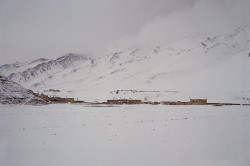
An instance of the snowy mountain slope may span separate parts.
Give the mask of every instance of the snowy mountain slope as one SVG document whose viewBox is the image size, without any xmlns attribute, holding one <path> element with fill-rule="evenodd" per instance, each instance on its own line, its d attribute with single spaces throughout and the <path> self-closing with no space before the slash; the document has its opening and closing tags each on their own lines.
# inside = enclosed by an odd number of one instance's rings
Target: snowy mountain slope
<svg viewBox="0 0 250 166">
<path fill-rule="evenodd" d="M 232 101 L 236 98 L 250 98 L 248 84 L 250 71 L 248 54 L 250 51 L 250 27 L 239 28 L 230 34 L 226 34 L 206 37 L 204 38 L 200 36 L 191 38 L 183 39 L 167 45 L 143 49 L 139 48 L 134 48 L 118 52 L 98 58 L 94 59 L 78 56 L 73 54 L 53 60 L 43 63 L 19 73 L 12 74 L 8 77 L 18 82 L 27 88 L 32 88 L 33 90 L 60 89 L 59 95 L 64 96 L 70 96 L 90 101 L 97 99 L 101 100 L 105 100 L 109 98 L 135 98 L 151 100 L 164 100 L 168 99 L 177 100 L 186 100 L 190 97 L 205 97 L 217 101 L 219 100 Z M 109 92 L 116 90 L 123 90 L 159 91 L 162 93 L 143 93 L 145 94 L 131 93 L 122 94 L 115 95 Z M 167 91 L 178 91 L 178 93 L 170 93 Z"/>
<path fill-rule="evenodd" d="M 28 69 L 28 68 L 32 68 L 42 63 L 44 63 L 50 60 L 43 58 L 29 62 L 25 62 L 23 63 L 17 62 L 13 64 L 7 64 L 0 66 L 0 74 L 5 76 L 9 76 L 10 74 L 15 73 L 21 72 Z"/>
<path fill-rule="evenodd" d="M 30 90 L 24 88 L 18 84 L 7 78 L 8 77 L 2 76 L 0 74 L 0 103 L 7 104 L 45 104 L 46 102 L 34 96 Z"/>
<path fill-rule="evenodd" d="M 58 77 L 58 83 L 54 80 L 48 83 L 43 88 L 45 89 L 50 87 L 64 89 L 60 95 L 74 96 L 88 100 L 99 99 L 104 100 L 107 98 L 135 98 L 144 99 L 145 97 L 149 100 L 187 100 L 191 97 L 208 97 L 210 101 L 239 102 L 234 100 L 236 96 L 240 98 L 249 98 L 249 61 L 248 54 L 250 51 L 250 34 L 249 27 L 236 29 L 231 35 L 221 35 L 204 39 L 199 37 L 189 39 L 185 39 L 166 46 L 158 46 L 154 48 L 143 49 L 130 49 L 122 52 L 118 52 L 104 57 L 95 61 L 95 65 L 91 67 L 82 68 L 77 72 L 67 76 L 68 82 L 64 81 Z M 162 92 L 169 91 L 177 91 L 180 93 L 164 93 L 137 95 L 134 92 L 127 95 L 114 95 L 109 92 L 116 90 L 123 90 L 157 90 Z"/>
<path fill-rule="evenodd" d="M 76 68 L 79 64 L 86 63 L 90 64 L 93 63 L 93 60 L 89 58 L 79 55 L 71 54 L 69 54 L 58 58 L 54 60 L 47 61 L 39 64 L 31 68 L 26 69 L 26 70 L 9 75 L 9 78 L 19 83 L 24 83 L 25 87 L 36 86 L 34 87 L 41 85 L 39 84 L 43 84 L 44 80 L 48 80 L 53 79 L 54 75 L 60 74 L 62 75 L 67 74 L 69 73 L 63 73 L 68 69 L 73 72 L 77 71 L 77 68 Z"/>
</svg>

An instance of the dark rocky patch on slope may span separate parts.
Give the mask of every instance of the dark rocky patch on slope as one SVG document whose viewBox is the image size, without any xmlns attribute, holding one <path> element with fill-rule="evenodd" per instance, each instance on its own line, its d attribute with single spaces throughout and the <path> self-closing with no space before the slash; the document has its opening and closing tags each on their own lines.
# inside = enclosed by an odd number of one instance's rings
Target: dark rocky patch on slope
<svg viewBox="0 0 250 166">
<path fill-rule="evenodd" d="M 40 105 L 45 104 L 47 103 L 43 100 L 39 98 L 34 96 L 32 91 L 24 88 L 20 85 L 6 77 L 0 75 L 0 103 L 3 104 L 21 104 L 36 105 Z"/>
</svg>

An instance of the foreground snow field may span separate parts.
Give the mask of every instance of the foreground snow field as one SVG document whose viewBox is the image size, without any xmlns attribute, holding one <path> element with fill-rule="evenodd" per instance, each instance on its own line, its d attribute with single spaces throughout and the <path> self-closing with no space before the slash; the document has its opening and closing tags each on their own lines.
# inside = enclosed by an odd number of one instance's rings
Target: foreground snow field
<svg viewBox="0 0 250 166">
<path fill-rule="evenodd" d="M 250 166 L 250 111 L 249 106 L 225 106 L 221 107 L 211 106 L 164 106 L 160 105 L 156 106 L 146 105 L 126 105 L 115 107 L 90 107 L 82 105 L 75 105 L 66 104 L 62 105 L 30 106 L 6 106 L 0 105 L 0 166 L 7 166 L 104 166 L 164 166 L 168 165 L 175 166 L 191 165 L 194 166 Z"/>
</svg>

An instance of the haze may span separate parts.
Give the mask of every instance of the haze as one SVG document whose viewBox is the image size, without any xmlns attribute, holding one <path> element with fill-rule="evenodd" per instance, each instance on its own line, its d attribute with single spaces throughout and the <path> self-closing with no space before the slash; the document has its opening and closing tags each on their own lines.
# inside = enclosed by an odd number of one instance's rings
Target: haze
<svg viewBox="0 0 250 166">
<path fill-rule="evenodd" d="M 55 58 L 71 52 L 76 53 L 85 54 L 89 56 L 101 56 L 108 51 L 124 49 L 134 46 L 139 47 L 143 47 L 154 46 L 168 43 L 182 38 L 200 34 L 205 35 L 225 33 L 234 29 L 240 26 L 249 26 L 250 22 L 249 12 L 250 0 L 147 0 L 94 0 L 90 1 L 86 0 L 45 0 L 41 1 L 37 0 L 0 0 L 0 65 L 7 63 L 13 63 L 17 61 L 26 61 L 41 58 Z"/>
</svg>

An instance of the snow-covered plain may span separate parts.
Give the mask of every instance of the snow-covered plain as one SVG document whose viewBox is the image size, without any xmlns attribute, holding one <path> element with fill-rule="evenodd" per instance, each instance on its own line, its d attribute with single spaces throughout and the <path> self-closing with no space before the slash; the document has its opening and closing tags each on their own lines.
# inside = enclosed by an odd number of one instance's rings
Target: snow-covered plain
<svg viewBox="0 0 250 166">
<path fill-rule="evenodd" d="M 58 104 L 56 105 L 34 106 L 21 105 L 17 106 L 4 105 L 0 105 L 0 166 L 53 166 L 57 165 L 64 166 L 137 166 L 141 165 L 146 166 L 164 166 L 168 165 L 175 166 L 212 166 L 250 166 L 250 111 L 249 106 L 225 106 L 221 107 L 211 106 L 167 106 L 159 105 L 155 106 L 149 105 L 126 105 L 111 107 L 90 107 L 86 105 Z"/>
</svg>

